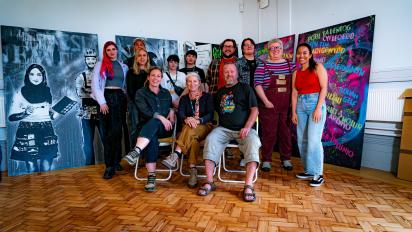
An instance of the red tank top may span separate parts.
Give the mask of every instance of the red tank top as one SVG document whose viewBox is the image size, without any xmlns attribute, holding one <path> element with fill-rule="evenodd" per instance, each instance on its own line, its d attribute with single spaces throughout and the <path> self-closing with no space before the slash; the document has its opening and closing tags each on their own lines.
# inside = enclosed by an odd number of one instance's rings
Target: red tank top
<svg viewBox="0 0 412 232">
<path fill-rule="evenodd" d="M 307 69 L 303 71 L 297 69 L 296 75 L 295 86 L 296 90 L 297 88 L 298 94 L 304 94 L 319 93 L 321 89 L 320 85 L 319 80 L 315 71 L 311 71 Z"/>
</svg>

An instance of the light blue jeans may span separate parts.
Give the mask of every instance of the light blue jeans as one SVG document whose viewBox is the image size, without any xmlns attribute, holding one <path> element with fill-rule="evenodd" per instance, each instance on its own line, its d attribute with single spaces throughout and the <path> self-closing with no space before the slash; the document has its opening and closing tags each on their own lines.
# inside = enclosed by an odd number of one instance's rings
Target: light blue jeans
<svg viewBox="0 0 412 232">
<path fill-rule="evenodd" d="M 305 172 L 309 174 L 316 175 L 323 175 L 323 165 L 324 155 L 323 148 L 321 140 L 325 122 L 326 118 L 326 106 L 324 103 L 322 106 L 322 116 L 320 121 L 316 123 L 313 121 L 312 116 L 318 102 L 319 93 L 315 93 L 311 94 L 300 94 L 298 97 L 296 111 L 298 119 L 297 132 L 297 140 L 300 153 L 301 159 Z"/>
</svg>

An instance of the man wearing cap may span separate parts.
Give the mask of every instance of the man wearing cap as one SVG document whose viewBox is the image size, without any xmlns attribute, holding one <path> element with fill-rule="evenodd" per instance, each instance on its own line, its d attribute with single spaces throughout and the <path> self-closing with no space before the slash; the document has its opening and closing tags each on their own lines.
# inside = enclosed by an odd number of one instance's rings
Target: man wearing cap
<svg viewBox="0 0 412 232">
<path fill-rule="evenodd" d="M 196 66 L 197 54 L 198 53 L 194 50 L 188 50 L 185 55 L 185 67 L 179 70 L 181 72 L 185 73 L 186 75 L 191 72 L 195 72 L 196 73 L 200 76 L 201 82 L 201 89 L 207 92 L 208 91 L 208 87 L 206 81 L 204 70 Z"/>
<path fill-rule="evenodd" d="M 92 79 L 93 69 L 97 61 L 97 57 L 96 52 L 92 49 L 86 49 L 84 56 L 84 58 L 87 69 L 82 72 L 77 76 L 76 81 L 76 88 L 78 96 L 81 104 L 79 116 L 81 117 L 82 130 L 83 134 L 83 150 L 85 157 L 85 165 L 91 165 L 95 164 L 95 158 L 93 145 L 95 128 L 97 128 L 99 132 L 100 138 L 103 139 L 103 128 L 98 117 L 99 108 L 99 104 L 90 96 L 91 92 L 91 85 Z"/>
<path fill-rule="evenodd" d="M 177 71 L 179 62 L 179 57 L 176 55 L 171 55 L 167 58 L 168 66 L 168 71 L 163 72 L 163 77 L 161 81 L 161 87 L 167 89 L 172 97 L 172 102 L 174 107 L 176 108 L 178 107 L 179 99 L 181 94 L 180 90 L 184 90 L 186 86 L 186 76 L 183 72 Z"/>
<path fill-rule="evenodd" d="M 220 48 L 222 51 L 222 58 L 212 60 L 207 72 L 207 82 L 209 86 L 209 91 L 213 96 L 217 91 L 217 90 L 225 85 L 225 81 L 223 75 L 223 64 L 228 63 L 235 63 L 237 59 L 236 54 L 237 56 L 237 45 L 235 39 L 226 39 L 220 44 Z"/>
<path fill-rule="evenodd" d="M 134 58 L 135 60 L 136 51 L 141 48 L 145 49 L 148 53 L 149 58 L 151 67 L 152 66 L 156 66 L 156 64 L 153 59 L 156 55 L 152 52 L 147 51 L 146 46 L 144 39 L 140 38 L 136 38 L 133 42 L 134 51 L 134 55 L 128 58 L 127 59 L 125 62 L 127 66 L 131 69 L 133 68 Z"/>
</svg>

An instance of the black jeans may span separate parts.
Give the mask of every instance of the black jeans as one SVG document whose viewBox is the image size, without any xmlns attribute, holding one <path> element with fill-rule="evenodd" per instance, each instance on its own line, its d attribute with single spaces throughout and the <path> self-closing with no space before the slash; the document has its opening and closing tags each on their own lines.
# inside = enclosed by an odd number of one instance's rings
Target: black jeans
<svg viewBox="0 0 412 232">
<path fill-rule="evenodd" d="M 105 89 L 105 94 L 106 103 L 109 108 L 109 113 L 105 115 L 102 115 L 103 120 L 102 120 L 104 135 L 103 143 L 104 147 L 104 156 L 106 168 L 113 167 L 119 164 L 122 157 L 122 149 L 121 145 L 122 141 L 122 123 L 126 113 L 126 97 L 123 90 L 117 89 Z"/>
<path fill-rule="evenodd" d="M 164 126 L 160 120 L 158 119 L 152 118 L 143 125 L 140 132 L 139 137 L 143 137 L 149 139 L 150 141 L 146 148 L 142 150 L 144 155 L 146 163 L 154 163 L 157 161 L 159 150 L 159 145 L 158 138 L 163 138 L 171 136 L 173 132 L 173 128 L 171 131 L 166 131 Z"/>
</svg>

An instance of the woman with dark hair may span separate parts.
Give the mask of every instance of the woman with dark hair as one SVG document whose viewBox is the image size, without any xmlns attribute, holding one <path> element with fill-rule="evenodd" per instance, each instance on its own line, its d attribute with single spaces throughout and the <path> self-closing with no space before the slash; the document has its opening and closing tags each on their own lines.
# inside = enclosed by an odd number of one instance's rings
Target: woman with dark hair
<svg viewBox="0 0 412 232">
<path fill-rule="evenodd" d="M 197 162 L 197 157 L 200 153 L 200 142 L 205 139 L 208 134 L 212 129 L 211 121 L 213 118 L 214 107 L 213 106 L 213 100 L 211 94 L 202 91 L 200 76 L 196 73 L 192 72 L 187 74 L 186 81 L 186 85 L 188 90 L 188 94 L 184 95 L 180 98 L 178 112 L 179 117 L 183 122 L 183 129 L 177 141 L 176 140 L 177 145 L 174 153 L 168 156 L 162 163 L 167 167 L 172 168 L 176 165 L 178 158 L 181 153 L 189 156 L 188 161 L 190 169 L 190 175 L 188 185 L 191 189 L 197 186 L 197 170 L 196 166 Z"/>
<path fill-rule="evenodd" d="M 126 65 L 117 60 L 117 55 L 118 53 L 117 46 L 113 41 L 109 41 L 104 44 L 103 53 L 103 60 L 97 63 L 93 71 L 92 88 L 93 96 L 100 106 L 100 110 L 104 132 L 104 139 L 103 143 L 104 147 L 104 156 L 106 167 L 103 177 L 105 179 L 111 179 L 114 175 L 116 171 L 124 171 L 120 163 L 121 158 L 122 120 L 125 116 L 126 111 L 125 78 L 128 69 Z"/>
<path fill-rule="evenodd" d="M 291 162 L 292 145 L 290 111 L 292 73 L 295 68 L 294 64 L 283 58 L 283 42 L 279 39 L 275 39 L 268 42 L 269 55 L 267 60 L 259 65 L 256 69 L 254 82 L 256 93 L 259 98 L 259 119 L 262 125 L 261 129 L 262 151 L 262 158 L 263 162 L 261 170 L 266 171 L 270 171 L 271 167 L 273 148 L 278 141 L 281 165 L 285 170 L 292 170 L 293 166 Z"/>
<path fill-rule="evenodd" d="M 131 165 L 135 165 L 140 154 L 143 153 L 145 157 L 146 167 L 148 174 L 147 184 L 145 186 L 145 190 L 149 192 L 155 191 L 156 187 L 156 163 L 158 156 L 158 149 L 159 145 L 158 138 L 170 136 L 172 133 L 173 124 L 175 121 L 175 115 L 172 104 L 172 98 L 168 90 L 164 89 L 160 85 L 163 76 L 160 68 L 155 66 L 155 67 L 150 68 L 149 72 L 147 85 L 137 91 L 135 99 L 139 112 L 139 123 L 138 127 L 139 131 L 139 137 L 137 138 L 135 148 L 124 157 L 124 160 L 128 162 Z"/>
<path fill-rule="evenodd" d="M 323 173 L 323 148 L 321 140 L 324 126 L 326 119 L 326 108 L 325 99 L 327 92 L 327 85 L 328 79 L 326 70 L 322 64 L 315 62 L 310 45 L 306 43 L 298 44 L 296 55 L 297 62 L 301 65 L 301 68 L 295 71 L 292 78 L 292 122 L 297 125 L 297 135 L 298 145 L 301 156 L 301 161 L 305 171 L 295 176 L 300 179 L 312 179 L 309 186 L 319 186 L 324 182 Z"/>
<path fill-rule="evenodd" d="M 58 149 L 58 139 L 55 133 L 51 122 L 55 117 L 56 112 L 51 110 L 52 98 L 50 89 L 47 85 L 47 77 L 45 69 L 40 64 L 32 64 L 26 70 L 24 78 L 24 86 L 14 96 L 10 112 L 9 121 L 20 121 L 16 134 L 15 141 L 11 151 L 11 155 L 10 159 L 14 160 L 23 161 L 26 163 L 27 172 L 49 171 L 52 165 L 53 159 L 57 157 Z M 40 164 L 38 166 L 38 160 L 40 160 Z"/>
<path fill-rule="evenodd" d="M 137 106 L 135 101 L 135 97 L 137 90 L 143 88 L 145 83 L 147 79 L 148 72 L 151 66 L 150 63 L 147 51 L 143 48 L 137 48 L 135 57 L 134 62 L 132 68 L 127 72 L 126 79 L 126 85 L 128 101 L 128 109 L 130 121 L 129 132 L 130 130 L 130 136 L 129 136 L 131 148 L 129 149 L 133 149 L 136 140 L 138 135 L 137 127 L 138 121 L 138 113 Z"/>
</svg>

